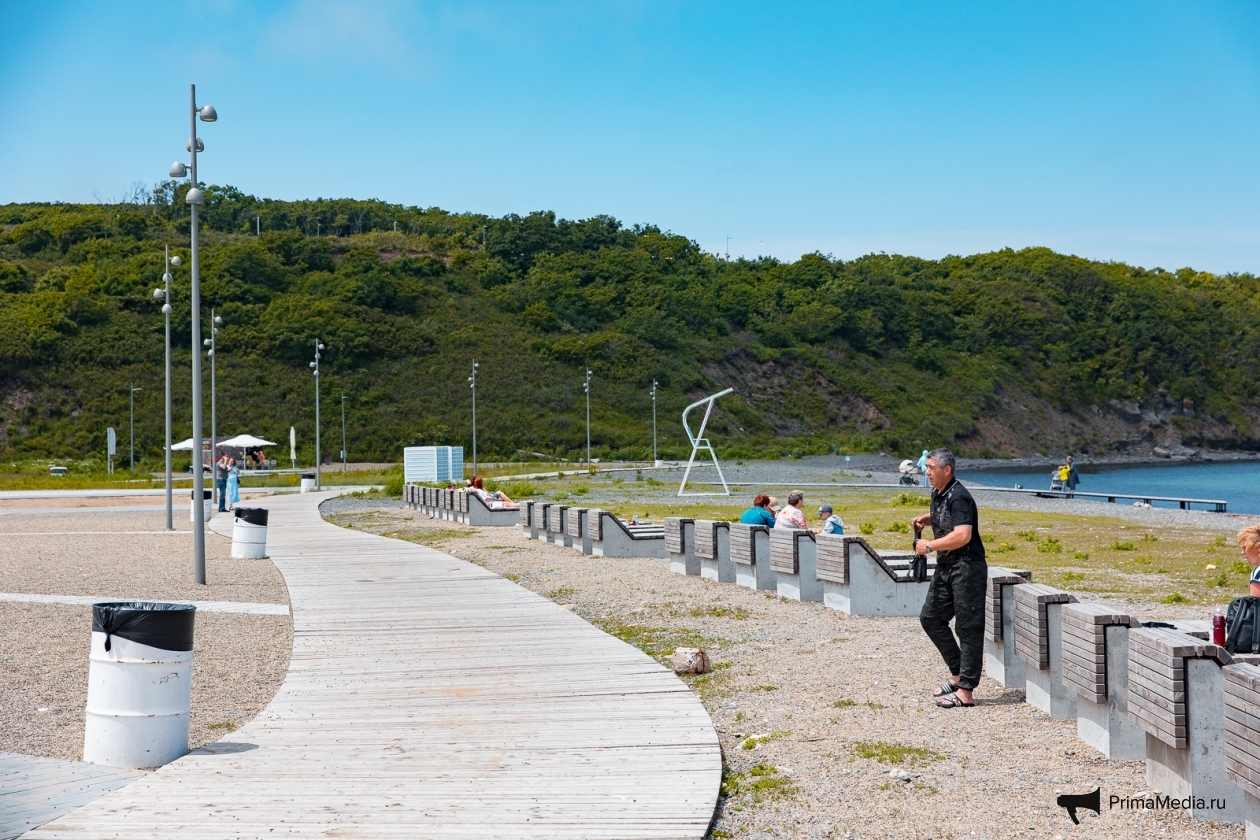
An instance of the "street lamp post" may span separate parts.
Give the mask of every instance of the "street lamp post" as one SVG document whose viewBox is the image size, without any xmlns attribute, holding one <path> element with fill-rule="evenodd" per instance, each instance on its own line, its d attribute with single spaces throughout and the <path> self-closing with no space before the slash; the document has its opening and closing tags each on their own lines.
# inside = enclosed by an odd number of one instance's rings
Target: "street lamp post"
<svg viewBox="0 0 1260 840">
<path fill-rule="evenodd" d="M 658 382 L 653 380 L 651 393 L 653 414 L 653 467 L 658 466 L 657 445 L 657 402 Z"/>
<path fill-rule="evenodd" d="M 222 508 L 222 501 L 217 481 L 217 396 L 216 392 L 217 386 L 216 357 L 218 328 L 222 321 L 221 316 L 217 316 L 212 306 L 211 311 L 211 337 L 204 340 L 203 345 L 208 348 L 208 355 L 211 365 L 211 449 L 213 485 L 212 498 L 216 507 Z"/>
<path fill-rule="evenodd" d="M 192 431 L 195 449 L 200 453 L 202 437 L 200 299 L 199 276 L 199 210 L 205 200 L 200 188 L 197 171 L 197 153 L 205 148 L 202 142 L 196 135 L 197 121 L 212 122 L 217 121 L 217 114 L 213 106 L 207 105 L 199 109 L 196 104 L 195 85 L 190 85 L 190 138 L 187 148 L 191 155 L 190 166 L 175 161 L 168 172 L 171 178 L 189 177 L 190 187 L 185 200 L 190 208 L 190 269 L 191 281 L 190 304 L 191 308 L 192 386 Z M 192 511 L 194 554 L 194 579 L 197 584 L 206 584 L 203 493 L 204 479 L 199 454 L 195 458 L 193 473 Z"/>
<path fill-rule="evenodd" d="M 320 435 L 320 398 L 319 365 L 321 357 L 320 351 L 327 348 L 315 338 L 315 349 L 314 360 L 310 363 L 315 379 L 316 392 L 315 409 L 316 485 L 317 490 L 322 489 Z"/>
<path fill-rule="evenodd" d="M 590 421 L 590 385 L 592 374 L 591 369 L 586 369 L 585 375 L 584 389 L 586 397 L 586 431 L 587 467 L 589 472 L 591 465 L 591 444 Z"/>
<path fill-rule="evenodd" d="M 342 445 L 343 475 L 347 472 L 348 467 L 347 463 L 348 459 L 347 451 L 346 428 L 346 417 L 345 413 L 346 407 L 345 401 L 347 395 L 343 393 L 341 396 L 342 410 Z"/>
<path fill-rule="evenodd" d="M 474 477 L 478 474 L 477 467 L 477 434 L 476 411 L 476 378 L 479 365 L 474 359 L 471 376 L 467 379 L 469 380 L 472 393 L 472 439 L 473 473 Z"/>
<path fill-rule="evenodd" d="M 135 387 L 133 382 L 130 386 L 130 471 L 133 476 L 135 471 L 134 454 L 134 393 L 144 389 Z"/>
<path fill-rule="evenodd" d="M 171 443 L 172 429 L 171 349 L 170 338 L 170 318 L 172 310 L 170 303 L 171 266 L 182 265 L 179 256 L 171 257 L 168 244 L 165 249 L 166 265 L 162 279 L 164 284 L 163 288 L 154 290 L 154 297 L 164 301 L 162 308 L 165 322 L 165 477 L 166 499 L 166 530 L 173 530 L 173 488 Z"/>
</svg>

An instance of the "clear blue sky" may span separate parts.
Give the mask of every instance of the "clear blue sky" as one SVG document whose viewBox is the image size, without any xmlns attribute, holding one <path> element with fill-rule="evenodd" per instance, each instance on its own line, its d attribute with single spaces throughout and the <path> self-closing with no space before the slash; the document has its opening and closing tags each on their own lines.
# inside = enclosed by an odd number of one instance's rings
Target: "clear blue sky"
<svg viewBox="0 0 1260 840">
<path fill-rule="evenodd" d="M 627 223 L 653 223 L 695 239 L 707 250 L 752 256 L 763 253 L 789 259 L 813 250 L 848 258 L 876 250 L 934 257 L 1029 245 L 1150 266 L 1260 272 L 1260 165 L 1257 161 L 1260 4 L 1238 3 L 645 2 L 357 3 L 314 0 L 273 4 L 205 0 L 195 3 L 0 3 L 0 201 L 114 199 L 136 180 L 152 184 L 185 152 L 189 82 L 220 112 L 220 122 L 203 126 L 202 179 L 272 198 L 355 197 L 494 214 L 550 209 L 569 219 L 609 213 Z"/>
</svg>

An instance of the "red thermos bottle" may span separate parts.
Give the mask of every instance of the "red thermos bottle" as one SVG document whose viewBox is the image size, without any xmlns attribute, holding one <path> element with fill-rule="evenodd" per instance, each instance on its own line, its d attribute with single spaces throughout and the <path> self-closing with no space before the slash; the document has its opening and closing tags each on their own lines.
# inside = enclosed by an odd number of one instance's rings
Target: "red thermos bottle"
<svg viewBox="0 0 1260 840">
<path fill-rule="evenodd" d="M 1222 610 L 1219 606 L 1216 610 L 1212 620 L 1212 641 L 1214 645 L 1220 646 L 1224 646 L 1226 642 L 1226 619 Z"/>
</svg>

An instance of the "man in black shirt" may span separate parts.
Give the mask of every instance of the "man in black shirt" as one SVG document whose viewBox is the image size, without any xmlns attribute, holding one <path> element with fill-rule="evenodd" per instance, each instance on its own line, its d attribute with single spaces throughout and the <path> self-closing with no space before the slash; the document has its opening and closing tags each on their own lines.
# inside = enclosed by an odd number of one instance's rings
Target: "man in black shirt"
<svg viewBox="0 0 1260 840">
<path fill-rule="evenodd" d="M 914 524 L 917 531 L 931 524 L 934 539 L 915 541 L 915 553 L 923 556 L 933 550 L 938 552 L 937 563 L 920 616 L 921 625 L 940 652 L 950 670 L 951 678 L 932 692 L 941 708 L 969 707 L 974 705 L 973 692 L 981 678 L 987 570 L 984 547 L 979 533 L 977 508 L 972 495 L 954 477 L 955 456 L 947 449 L 936 449 L 927 458 L 927 476 L 933 488 L 930 513 L 915 518 Z M 948 627 L 951 619 L 955 621 L 954 632 Z"/>
</svg>

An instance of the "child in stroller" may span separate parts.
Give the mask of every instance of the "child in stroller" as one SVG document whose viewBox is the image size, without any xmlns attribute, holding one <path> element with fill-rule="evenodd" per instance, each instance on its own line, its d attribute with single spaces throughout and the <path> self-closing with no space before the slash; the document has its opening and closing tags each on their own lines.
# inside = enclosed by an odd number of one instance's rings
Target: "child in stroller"
<svg viewBox="0 0 1260 840">
<path fill-rule="evenodd" d="M 923 474 L 916 463 L 913 460 L 907 459 L 902 461 L 899 467 L 900 476 L 898 484 L 906 486 L 919 486 L 921 482 L 921 478 Z"/>
</svg>

